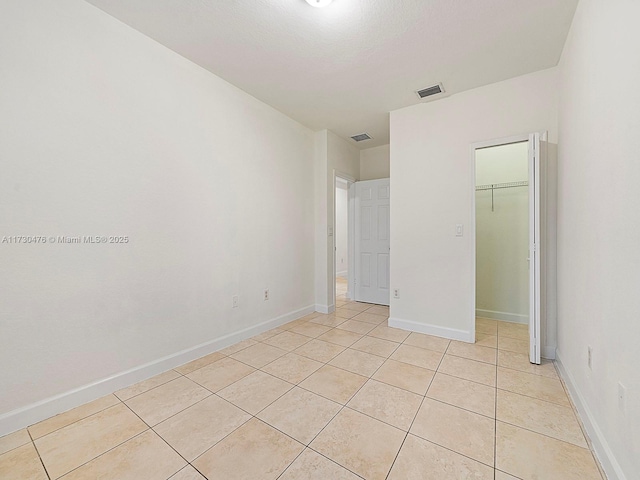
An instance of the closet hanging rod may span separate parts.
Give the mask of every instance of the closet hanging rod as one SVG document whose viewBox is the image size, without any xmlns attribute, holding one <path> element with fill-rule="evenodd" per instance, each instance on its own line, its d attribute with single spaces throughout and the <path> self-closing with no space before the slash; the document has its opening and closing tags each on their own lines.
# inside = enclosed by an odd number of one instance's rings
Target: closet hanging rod
<svg viewBox="0 0 640 480">
<path fill-rule="evenodd" d="M 528 186 L 528 181 L 519 181 L 517 182 L 510 182 L 494 184 L 480 185 L 476 186 L 476 191 L 490 190 L 497 189 L 510 188 Z"/>
<path fill-rule="evenodd" d="M 499 189 L 511 188 L 528 186 L 528 181 L 519 181 L 517 182 L 509 182 L 496 184 L 492 184 L 482 185 L 476 186 L 476 191 L 484 191 L 491 190 L 491 211 L 494 212 L 494 190 Z"/>
</svg>

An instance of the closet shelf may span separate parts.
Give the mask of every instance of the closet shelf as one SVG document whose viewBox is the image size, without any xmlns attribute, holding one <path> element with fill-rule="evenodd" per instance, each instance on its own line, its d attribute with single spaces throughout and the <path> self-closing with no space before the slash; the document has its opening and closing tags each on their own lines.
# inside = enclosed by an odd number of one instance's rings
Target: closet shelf
<svg viewBox="0 0 640 480">
<path fill-rule="evenodd" d="M 528 186 L 528 181 L 520 181 L 516 182 L 511 182 L 494 184 L 480 185 L 476 186 L 476 191 L 489 190 L 519 187 Z"/>
<path fill-rule="evenodd" d="M 476 191 L 484 191 L 491 190 L 491 211 L 494 212 L 494 190 L 499 189 L 522 187 L 528 186 L 528 181 L 520 181 L 516 182 L 510 182 L 494 184 L 480 185 L 476 186 Z"/>
</svg>

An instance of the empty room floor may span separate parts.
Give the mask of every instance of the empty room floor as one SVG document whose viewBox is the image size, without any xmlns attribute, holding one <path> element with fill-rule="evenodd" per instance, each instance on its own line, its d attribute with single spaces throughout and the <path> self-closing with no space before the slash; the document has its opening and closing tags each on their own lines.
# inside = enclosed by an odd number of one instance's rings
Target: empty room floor
<svg viewBox="0 0 640 480">
<path fill-rule="evenodd" d="M 340 300 L 340 307 L 332 315 L 312 314 L 12 434 L 0 439 L 0 478 L 13 480 L 64 479 L 207 480 L 220 479 L 341 480 L 370 479 L 470 479 L 479 480 L 538 479 L 586 480 L 602 478 L 553 363 L 534 366 L 528 363 L 526 327 L 478 318 L 478 343 L 473 345 L 387 327 L 388 308 Z"/>
</svg>

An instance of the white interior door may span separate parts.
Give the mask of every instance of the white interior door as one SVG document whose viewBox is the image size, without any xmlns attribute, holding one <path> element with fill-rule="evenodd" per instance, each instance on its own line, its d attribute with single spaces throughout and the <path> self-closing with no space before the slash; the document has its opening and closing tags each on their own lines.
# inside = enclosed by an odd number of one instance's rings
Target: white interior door
<svg viewBox="0 0 640 480">
<path fill-rule="evenodd" d="M 540 364 L 541 352 L 541 243 L 541 233 L 540 208 L 541 194 L 540 167 L 541 163 L 540 134 L 535 133 L 529 135 L 529 223 L 530 281 L 530 307 L 529 323 L 530 345 L 530 363 Z"/>
<path fill-rule="evenodd" d="M 390 294 L 389 283 L 390 231 L 389 223 L 390 215 L 390 181 L 386 179 L 356 182 L 355 213 L 355 300 L 359 301 L 384 305 L 389 305 Z"/>
</svg>

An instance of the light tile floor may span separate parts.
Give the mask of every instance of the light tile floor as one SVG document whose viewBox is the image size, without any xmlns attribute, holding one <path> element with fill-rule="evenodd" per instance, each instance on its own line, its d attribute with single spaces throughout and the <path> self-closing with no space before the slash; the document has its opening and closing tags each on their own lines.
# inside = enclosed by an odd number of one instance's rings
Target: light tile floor
<svg viewBox="0 0 640 480">
<path fill-rule="evenodd" d="M 388 308 L 350 302 L 341 297 L 336 315 L 313 314 L 31 426 L 0 439 L 0 478 L 13 480 L 62 479 L 260 480 L 447 479 L 503 480 L 514 479 L 602 479 L 601 474 L 552 362 L 532 366 L 527 359 L 527 327 L 479 318 L 477 322 L 477 344 L 472 345 L 387 327 Z"/>
</svg>

